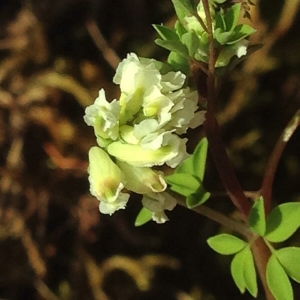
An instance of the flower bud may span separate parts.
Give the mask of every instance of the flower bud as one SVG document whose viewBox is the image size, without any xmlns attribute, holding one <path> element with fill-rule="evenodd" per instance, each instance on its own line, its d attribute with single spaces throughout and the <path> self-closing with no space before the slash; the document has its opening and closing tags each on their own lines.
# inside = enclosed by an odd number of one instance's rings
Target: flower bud
<svg viewBox="0 0 300 300">
<path fill-rule="evenodd" d="M 163 173 L 161 172 L 155 171 L 147 167 L 139 167 L 133 166 L 124 162 L 118 161 L 117 160 L 117 164 L 124 174 L 126 178 L 126 183 L 125 188 L 139 194 L 145 194 L 153 192 L 161 192 L 166 189 L 167 185 L 163 177 Z"/>
<path fill-rule="evenodd" d="M 125 182 L 124 175 L 117 165 L 113 162 L 105 151 L 98 147 L 92 147 L 89 152 L 89 166 L 88 170 L 89 174 L 90 190 L 91 194 L 97 198 L 100 202 L 100 212 L 107 214 L 111 214 L 116 210 L 125 208 L 127 202 L 130 194 L 120 192 L 124 187 Z"/>
</svg>

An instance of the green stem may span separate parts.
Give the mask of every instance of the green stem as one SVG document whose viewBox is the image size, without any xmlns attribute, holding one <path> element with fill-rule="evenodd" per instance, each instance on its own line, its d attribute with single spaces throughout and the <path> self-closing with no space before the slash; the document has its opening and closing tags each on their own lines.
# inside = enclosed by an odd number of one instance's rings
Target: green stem
<svg viewBox="0 0 300 300">
<path fill-rule="evenodd" d="M 202 204 L 202 205 L 196 207 L 191 209 L 192 210 L 212 220 L 229 229 L 242 235 L 248 240 L 254 239 L 253 238 L 253 234 L 248 227 L 244 224 L 233 219 L 228 217 L 222 213 L 214 210 Z M 180 205 L 187 208 L 186 202 L 184 197 L 180 196 L 179 195 L 169 191 L 169 192 L 177 201 Z"/>
</svg>

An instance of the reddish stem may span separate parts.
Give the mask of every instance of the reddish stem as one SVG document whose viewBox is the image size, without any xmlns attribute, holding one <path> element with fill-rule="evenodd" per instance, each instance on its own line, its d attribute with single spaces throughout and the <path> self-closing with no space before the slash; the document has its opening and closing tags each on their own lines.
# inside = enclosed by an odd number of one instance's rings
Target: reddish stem
<svg viewBox="0 0 300 300">
<path fill-rule="evenodd" d="M 272 188 L 275 175 L 278 164 L 281 158 L 283 152 L 288 142 L 300 123 L 300 109 L 294 115 L 283 131 L 274 147 L 274 148 L 265 169 L 263 180 L 261 187 L 260 192 L 264 199 L 264 201 L 266 216 L 270 212 L 272 195 Z"/>
</svg>

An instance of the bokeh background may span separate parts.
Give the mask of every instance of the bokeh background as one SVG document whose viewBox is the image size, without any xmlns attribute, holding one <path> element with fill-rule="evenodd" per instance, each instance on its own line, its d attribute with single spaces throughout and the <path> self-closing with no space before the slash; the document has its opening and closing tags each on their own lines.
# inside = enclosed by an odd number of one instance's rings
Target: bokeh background
<svg viewBox="0 0 300 300">
<path fill-rule="evenodd" d="M 206 238 L 227 230 L 186 208 L 177 207 L 169 215 L 170 221 L 163 225 L 149 223 L 136 229 L 133 224 L 141 205 L 139 197 L 134 194 L 127 208 L 111 217 L 99 214 L 97 201 L 90 196 L 87 178 L 87 152 L 95 142 L 92 129 L 83 123 L 84 108 L 93 102 L 100 88 L 105 88 L 108 100 L 118 96 L 118 88 L 111 82 L 118 62 L 129 52 L 135 52 L 139 55 L 165 60 L 167 53 L 154 44 L 155 33 L 151 25 L 155 23 L 174 24 L 174 12 L 171 0 L 0 0 L 0 251 L 0 299 L 15 300 L 206 300 L 252 299 L 249 295 L 240 295 L 229 274 L 230 257 L 217 256 L 206 244 Z M 300 105 L 300 27 L 299 0 L 264 0 L 251 7 L 252 24 L 259 32 L 252 37 L 252 42 L 265 45 L 235 69 L 225 80 L 220 94 L 218 118 L 221 124 L 224 141 L 245 191 L 255 191 L 259 189 L 266 162 L 281 131 Z M 300 201 L 300 163 L 300 132 L 296 131 L 289 143 L 280 162 L 274 186 L 274 204 L 289 201 Z M 205 182 L 208 189 L 220 196 L 211 199 L 208 205 L 235 217 L 234 210 L 228 198 L 224 197 L 221 183 L 209 157 Z M 189 151 L 193 148 L 201 134 L 201 128 L 189 133 Z M 300 246 L 300 234 L 296 233 L 287 243 Z M 300 299 L 300 287 L 295 285 L 295 299 Z M 262 292 L 258 299 L 265 299 Z"/>
</svg>

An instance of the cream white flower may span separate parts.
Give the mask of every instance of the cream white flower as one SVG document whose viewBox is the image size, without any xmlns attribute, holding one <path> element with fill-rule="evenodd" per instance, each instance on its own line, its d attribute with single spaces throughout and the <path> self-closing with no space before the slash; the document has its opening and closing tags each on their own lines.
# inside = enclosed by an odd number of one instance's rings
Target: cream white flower
<svg viewBox="0 0 300 300">
<path fill-rule="evenodd" d="M 159 224 L 164 223 L 168 220 L 169 220 L 164 211 L 169 209 L 169 211 L 173 210 L 177 203 L 175 199 L 165 192 L 161 193 L 150 193 L 143 196 L 142 201 L 143 206 L 152 212 L 152 219 Z"/>
<path fill-rule="evenodd" d="M 98 147 L 92 147 L 89 152 L 89 166 L 88 171 L 89 175 L 90 189 L 91 194 L 97 198 L 100 202 L 100 211 L 105 214 L 111 214 L 115 211 L 119 209 L 125 208 L 127 202 L 129 198 L 129 194 L 121 192 L 123 189 L 126 182 L 124 175 L 117 165 L 113 162 L 105 151 Z"/>
<path fill-rule="evenodd" d="M 126 178 L 126 183 L 125 187 L 129 190 L 139 194 L 145 194 L 153 192 L 158 193 L 163 191 L 166 189 L 167 185 L 163 177 L 163 172 L 155 171 L 149 168 L 145 167 L 137 167 L 117 160 L 117 164 L 124 174 Z"/>
<path fill-rule="evenodd" d="M 145 62 L 141 62 L 135 53 L 130 53 L 119 65 L 116 71 L 116 73 L 113 79 L 114 83 L 119 84 L 121 92 L 127 95 L 134 94 L 138 90 L 146 91 L 150 86 L 160 85 L 161 75 L 159 71 L 155 65 L 154 60 L 148 59 L 144 59 Z"/>
<path fill-rule="evenodd" d="M 88 126 L 94 126 L 95 135 L 96 135 L 99 146 L 104 147 L 108 145 L 112 141 L 116 140 L 119 135 L 119 127 L 120 107 L 119 103 L 115 100 L 109 103 L 106 99 L 104 90 L 102 89 L 99 91 L 99 95 L 94 104 L 91 105 L 86 108 L 85 113 L 84 119 Z"/>
<path fill-rule="evenodd" d="M 139 144 L 133 145 L 120 142 L 114 142 L 110 144 L 107 148 L 108 153 L 116 158 L 121 161 L 126 162 L 134 166 L 145 167 L 159 166 L 165 163 L 174 169 L 184 158 L 188 157 L 185 149 L 186 139 L 180 139 L 177 135 L 169 134 L 165 134 L 164 138 L 161 144 L 161 147 L 155 150 L 145 149 Z"/>
<path fill-rule="evenodd" d="M 163 64 L 155 60 L 138 58 L 136 54 L 131 53 L 120 64 L 113 79 L 115 83 L 120 85 L 121 94 L 119 100 L 107 101 L 104 90 L 100 90 L 99 95 L 94 104 L 86 108 L 84 119 L 88 125 L 93 126 L 99 147 L 92 147 L 89 153 L 89 171 L 90 191 L 100 202 L 99 208 L 102 213 L 111 214 L 117 210 L 125 208 L 130 195 L 123 190 L 131 191 L 144 195 L 143 204 L 152 211 L 152 219 L 159 223 L 163 223 L 168 219 L 163 210 L 171 210 L 176 205 L 176 201 L 165 192 L 167 185 L 161 172 L 150 168 L 165 164 L 173 168 L 179 165 L 188 155 L 186 151 L 186 139 L 182 139 L 178 135 L 185 133 L 190 126 L 197 126 L 203 123 L 204 118 L 195 118 L 198 100 L 197 93 L 188 88 L 184 88 L 186 77 L 182 72 L 162 71 Z"/>
</svg>

